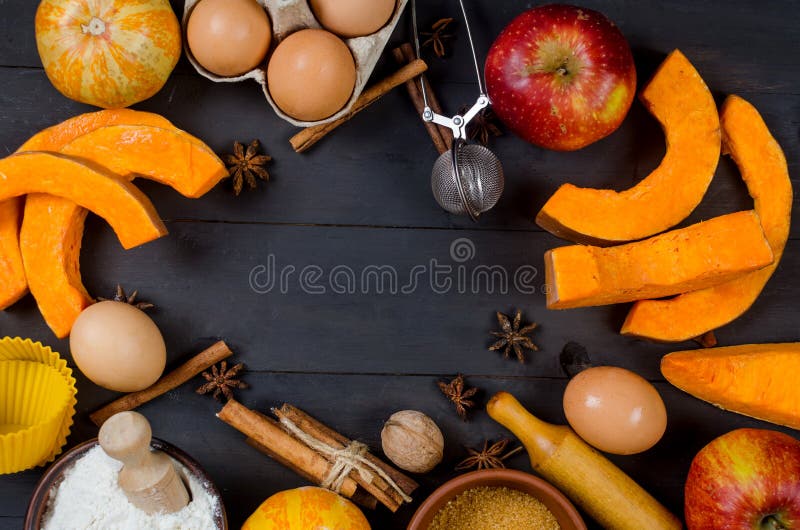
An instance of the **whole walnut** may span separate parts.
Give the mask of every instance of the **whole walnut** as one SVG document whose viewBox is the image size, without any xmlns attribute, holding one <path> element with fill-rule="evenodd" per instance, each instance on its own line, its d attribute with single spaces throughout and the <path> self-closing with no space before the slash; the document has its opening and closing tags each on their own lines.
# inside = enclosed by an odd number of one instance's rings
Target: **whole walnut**
<svg viewBox="0 0 800 530">
<path fill-rule="evenodd" d="M 421 412 L 410 410 L 405 410 L 393 414 L 384 425 L 381 435 L 383 451 L 388 458 L 401 469 L 415 473 L 427 473 L 442 461 L 444 445 L 443 435 L 438 427 L 431 418 Z"/>
</svg>

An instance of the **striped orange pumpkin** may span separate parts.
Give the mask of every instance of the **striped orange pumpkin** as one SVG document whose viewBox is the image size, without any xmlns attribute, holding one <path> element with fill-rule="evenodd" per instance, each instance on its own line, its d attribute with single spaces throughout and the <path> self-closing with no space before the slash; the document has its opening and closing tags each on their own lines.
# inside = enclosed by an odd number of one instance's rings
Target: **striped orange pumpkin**
<svg viewBox="0 0 800 530">
<path fill-rule="evenodd" d="M 38 7 L 35 20 L 37 47 L 46 72 L 53 85 L 63 94 L 71 99 L 105 108 L 117 108 L 126 107 L 150 97 L 161 89 L 178 61 L 181 51 L 180 26 L 168 0 L 43 0 Z"/>
<path fill-rule="evenodd" d="M 244 523 L 242 530 L 370 530 L 370 525 L 360 510 L 349 501 L 330 491 L 315 487 L 302 487 L 296 489 L 280 492 L 267 499 Z"/>
</svg>

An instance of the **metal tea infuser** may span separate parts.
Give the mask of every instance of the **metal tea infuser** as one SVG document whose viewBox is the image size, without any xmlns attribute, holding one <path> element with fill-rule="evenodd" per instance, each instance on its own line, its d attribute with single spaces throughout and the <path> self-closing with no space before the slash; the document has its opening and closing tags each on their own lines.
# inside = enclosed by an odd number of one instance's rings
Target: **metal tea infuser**
<svg viewBox="0 0 800 530">
<path fill-rule="evenodd" d="M 484 90 L 483 81 L 470 29 L 469 22 L 463 0 L 459 0 L 476 73 L 479 95 L 475 104 L 463 115 L 457 114 L 451 118 L 436 113 L 430 108 L 424 78 L 420 78 L 421 91 L 424 103 L 422 118 L 425 122 L 431 122 L 452 129 L 454 139 L 452 149 L 440 155 L 433 167 L 431 178 L 432 191 L 437 202 L 444 210 L 457 215 L 468 214 L 473 221 L 496 204 L 502 194 L 504 186 L 503 168 L 497 156 L 489 149 L 481 145 L 467 142 L 467 126 L 478 114 L 490 105 L 490 101 Z M 412 0 L 412 21 L 416 53 L 419 58 L 420 54 L 419 34 L 417 23 L 416 0 Z"/>
</svg>

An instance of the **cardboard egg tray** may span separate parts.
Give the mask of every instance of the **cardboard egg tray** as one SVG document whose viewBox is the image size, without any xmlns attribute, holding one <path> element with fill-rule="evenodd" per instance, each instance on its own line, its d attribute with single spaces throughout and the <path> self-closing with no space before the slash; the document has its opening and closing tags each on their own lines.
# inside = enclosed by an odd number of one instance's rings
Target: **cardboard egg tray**
<svg viewBox="0 0 800 530">
<path fill-rule="evenodd" d="M 355 87 L 350 100 L 340 111 L 326 119 L 312 122 L 298 121 L 281 111 L 269 94 L 266 77 L 266 66 L 271 55 L 278 43 L 293 32 L 308 28 L 321 28 L 306 0 L 256 0 L 268 13 L 272 25 L 273 35 L 271 46 L 266 59 L 260 67 L 237 77 L 223 77 L 215 75 L 204 68 L 195 60 L 188 46 L 188 41 L 185 37 L 188 20 L 192 10 L 199 0 L 186 0 L 182 22 L 184 37 L 184 45 L 187 57 L 198 73 L 215 82 L 233 83 L 248 80 L 253 80 L 260 84 L 267 100 L 279 117 L 299 127 L 306 127 L 334 121 L 347 114 L 363 90 L 406 5 L 409 0 L 397 0 L 394 14 L 386 25 L 375 33 L 361 37 L 343 39 L 353 54 L 357 72 Z"/>
</svg>

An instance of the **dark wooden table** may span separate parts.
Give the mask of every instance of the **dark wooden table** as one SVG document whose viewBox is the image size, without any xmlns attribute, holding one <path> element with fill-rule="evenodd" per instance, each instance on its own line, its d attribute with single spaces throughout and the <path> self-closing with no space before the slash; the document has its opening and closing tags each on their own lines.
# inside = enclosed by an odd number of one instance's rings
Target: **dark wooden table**
<svg viewBox="0 0 800 530">
<path fill-rule="evenodd" d="M 650 172 L 664 155 L 664 142 L 658 125 L 637 102 L 619 132 L 579 153 L 546 152 L 507 135 L 493 145 L 506 167 L 506 192 L 497 207 L 477 224 L 442 213 L 430 195 L 429 176 L 435 153 L 403 89 L 393 92 L 304 155 L 293 154 L 287 140 L 296 131 L 274 115 L 255 84 L 211 84 L 182 62 L 161 93 L 137 108 L 158 112 L 208 142 L 219 153 L 229 152 L 234 140 L 260 139 L 274 158 L 271 183 L 236 199 L 226 182 L 200 200 L 190 201 L 163 187 L 141 181 L 170 230 L 170 236 L 132 251 L 123 252 L 110 229 L 95 217 L 88 222 L 82 257 L 82 274 L 91 294 L 109 296 L 118 282 L 159 305 L 154 318 L 164 333 L 172 365 L 223 337 L 248 366 L 246 378 L 253 388 L 238 395 L 245 404 L 262 410 L 288 400 L 347 434 L 378 448 L 381 425 L 393 411 L 416 408 L 434 417 L 446 435 L 446 461 L 425 478 L 413 504 L 393 516 L 381 508 L 368 516 L 376 529 L 403 529 L 419 501 L 448 478 L 467 447 L 509 435 L 479 410 L 468 423 L 461 422 L 436 388 L 436 380 L 461 372 L 487 396 L 508 389 L 545 420 L 564 422 L 560 398 L 566 382 L 557 354 L 569 339 L 584 343 L 599 362 L 627 367 L 655 382 L 670 411 L 667 435 L 655 448 L 641 455 L 611 458 L 674 512 L 681 513 L 683 484 L 692 455 L 716 436 L 741 426 L 774 427 L 711 407 L 669 386 L 658 373 L 662 354 L 696 344 L 656 345 L 619 336 L 626 306 L 548 312 L 542 295 L 523 292 L 542 287 L 542 252 L 563 243 L 533 224 L 534 213 L 561 182 L 625 189 Z M 691 59 L 718 98 L 734 92 L 754 102 L 786 151 L 792 173 L 798 173 L 800 114 L 800 33 L 794 1 L 584 1 L 580 3 L 603 11 L 622 28 L 635 53 L 641 85 L 670 50 L 678 47 Z M 265 498 L 305 482 L 244 444 L 242 435 L 215 419 L 218 403 L 194 393 L 197 380 L 141 408 L 157 435 L 185 449 L 203 464 L 222 489 L 233 529 Z M 90 109 L 63 98 L 48 82 L 37 55 L 33 34 L 34 0 L 0 0 L 0 144 L 8 154 L 38 130 Z M 784 261 L 753 309 L 717 333 L 721 344 L 798 340 L 799 257 L 796 222 Z M 521 290 L 510 284 L 508 291 L 432 286 L 425 275 L 414 289 L 392 294 L 389 283 L 356 286 L 355 293 L 335 292 L 328 281 L 330 274 L 347 266 L 359 276 L 370 266 L 394 267 L 402 287 L 414 269 L 434 261 L 457 275 L 458 266 L 496 265 L 508 274 L 531 265 L 539 274 Z M 508 313 L 517 308 L 542 326 L 534 338 L 541 348 L 524 366 L 487 351 L 496 310 Z M 448 112 L 475 98 L 465 39 L 459 37 L 449 60 L 431 59 L 431 77 Z M 701 206 L 686 223 L 751 206 L 735 166 L 725 159 Z M 29 296 L 0 316 L 0 334 L 35 338 L 68 355 L 68 342 L 54 339 Z M 20 529 L 28 499 L 43 469 L 0 478 L 0 529 Z M 498 31 L 531 2 L 470 1 L 478 49 L 485 51 Z M 97 436 L 87 414 L 114 396 L 79 376 L 79 405 L 69 445 Z M 251 273 L 272 260 L 279 271 L 295 267 L 286 286 L 261 295 L 250 286 Z M 420 6 L 423 24 L 458 13 L 453 0 L 429 0 Z M 451 245 L 460 240 L 475 253 L 461 263 L 451 257 Z M 508 462 L 514 468 L 530 470 L 524 455 Z M 379 77 L 396 67 L 384 60 L 374 74 Z M 393 40 L 407 39 L 404 23 Z M 326 286 L 317 294 L 310 284 Z"/>
</svg>

